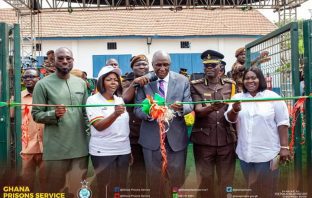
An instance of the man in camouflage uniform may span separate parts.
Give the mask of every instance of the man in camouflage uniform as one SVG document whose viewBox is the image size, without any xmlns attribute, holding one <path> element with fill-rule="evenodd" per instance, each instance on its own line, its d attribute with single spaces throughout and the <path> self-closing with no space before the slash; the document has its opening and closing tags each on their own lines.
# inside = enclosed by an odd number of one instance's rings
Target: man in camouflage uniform
<svg viewBox="0 0 312 198">
<path fill-rule="evenodd" d="M 41 70 L 41 74 L 42 72 L 44 76 L 46 76 L 50 75 L 50 74 L 55 72 L 56 68 L 55 67 L 55 61 L 54 52 L 53 50 L 49 50 L 47 53 L 47 60 L 45 60 L 42 66 L 43 68 Z"/>
<path fill-rule="evenodd" d="M 235 145 L 236 137 L 234 132 L 231 128 L 229 123 L 224 119 L 224 113 L 227 109 L 227 104 L 218 102 L 220 103 L 196 104 L 195 109 L 195 121 L 192 132 L 191 137 L 194 147 L 194 153 L 197 176 L 198 176 L 200 181 L 198 197 L 206 198 L 225 197 L 226 189 L 227 186 L 232 186 L 235 167 Z M 218 100 L 229 99 L 235 93 L 235 82 L 229 79 L 219 77 L 221 61 L 224 57 L 221 53 L 212 50 L 208 50 L 202 53 L 201 57 L 203 60 L 205 77 L 201 79 L 191 81 L 191 95 L 194 102 L 209 100 Z M 219 184 L 214 186 L 214 175 L 216 169 Z M 218 185 L 219 194 L 217 194 L 215 189 Z"/>
<path fill-rule="evenodd" d="M 246 58 L 245 49 L 246 48 L 242 47 L 238 49 L 237 49 L 235 53 L 235 57 L 237 58 L 236 62 L 233 64 L 231 72 L 232 78 L 236 83 L 238 92 L 242 92 L 243 85 L 243 81 L 242 80 L 243 74 L 245 70 L 245 68 L 244 66 Z"/>
</svg>

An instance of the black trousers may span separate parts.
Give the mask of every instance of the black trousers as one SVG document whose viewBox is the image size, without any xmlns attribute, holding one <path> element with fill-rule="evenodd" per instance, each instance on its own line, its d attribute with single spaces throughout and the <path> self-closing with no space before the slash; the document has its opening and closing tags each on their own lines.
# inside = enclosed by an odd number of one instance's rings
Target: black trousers
<svg viewBox="0 0 312 198">
<path fill-rule="evenodd" d="M 91 158 L 94 169 L 96 175 L 97 187 L 96 192 L 97 190 L 97 196 L 94 196 L 99 198 L 104 197 L 114 197 L 114 192 L 115 188 L 126 188 L 127 182 L 128 169 L 129 165 L 130 153 L 125 155 L 103 156 L 95 156 L 91 155 Z"/>
<path fill-rule="evenodd" d="M 194 153 L 196 169 L 197 176 L 199 179 L 200 183 L 199 187 L 198 196 L 204 198 L 226 197 L 226 186 L 232 186 L 235 168 L 235 159 L 236 157 L 235 152 L 235 148 L 234 144 L 230 144 L 225 146 L 211 146 L 194 144 Z M 217 173 L 218 185 L 214 185 L 214 176 L 215 172 Z M 215 188 L 217 186 L 219 193 L 215 192 Z"/>
<path fill-rule="evenodd" d="M 130 170 L 129 179 L 130 189 L 146 189 L 146 174 L 144 158 L 143 153 L 142 146 L 138 144 L 131 144 L 132 163 L 130 166 Z M 131 194 L 139 194 L 139 195 L 143 194 L 142 192 L 138 191 L 131 191 Z"/>
</svg>

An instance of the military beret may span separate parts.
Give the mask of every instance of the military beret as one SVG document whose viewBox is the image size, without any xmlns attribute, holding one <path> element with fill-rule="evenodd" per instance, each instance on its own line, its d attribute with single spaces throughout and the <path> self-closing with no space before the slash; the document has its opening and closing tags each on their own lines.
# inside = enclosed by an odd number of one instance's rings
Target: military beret
<svg viewBox="0 0 312 198">
<path fill-rule="evenodd" d="M 224 57 L 224 55 L 216 51 L 212 50 L 208 50 L 204 51 L 201 55 L 201 59 L 202 59 L 204 64 L 213 63 L 220 63 L 221 59 L 225 58 Z"/>
<path fill-rule="evenodd" d="M 245 52 L 245 48 L 244 47 L 240 47 L 242 48 L 237 49 L 235 53 L 235 57 L 238 57 L 241 53 Z"/>
<path fill-rule="evenodd" d="M 146 56 L 141 54 L 140 55 L 134 56 L 130 59 L 131 69 L 135 63 L 140 61 L 144 61 L 148 62 L 148 60 Z"/>
</svg>

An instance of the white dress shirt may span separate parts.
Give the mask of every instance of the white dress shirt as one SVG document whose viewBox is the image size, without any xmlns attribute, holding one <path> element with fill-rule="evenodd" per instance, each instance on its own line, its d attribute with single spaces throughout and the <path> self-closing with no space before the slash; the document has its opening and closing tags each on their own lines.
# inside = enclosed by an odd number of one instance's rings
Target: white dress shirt
<svg viewBox="0 0 312 198">
<path fill-rule="evenodd" d="M 289 126 L 289 114 L 285 101 L 270 101 L 268 102 L 241 102 L 241 110 L 238 114 L 238 118 L 235 122 L 238 135 L 238 144 L 236 150 L 238 158 L 248 163 L 251 162 L 267 162 L 274 158 L 280 152 L 280 140 L 278 130 L 278 126 L 283 125 Z M 248 93 L 239 93 L 234 95 L 231 99 L 269 98 L 276 98 L 281 96 L 270 90 L 266 90 L 262 92 L 258 92 L 255 98 Z M 226 114 L 232 109 L 232 103 L 228 108 L 224 115 L 225 115 L 226 120 L 230 122 Z"/>
</svg>

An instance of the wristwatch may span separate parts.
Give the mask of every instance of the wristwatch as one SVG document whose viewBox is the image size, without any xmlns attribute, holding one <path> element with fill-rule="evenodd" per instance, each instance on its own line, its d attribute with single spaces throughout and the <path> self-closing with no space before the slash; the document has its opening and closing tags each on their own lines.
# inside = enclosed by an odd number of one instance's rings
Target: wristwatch
<svg viewBox="0 0 312 198">
<path fill-rule="evenodd" d="M 289 150 L 290 149 L 289 146 L 280 146 L 281 149 L 285 149 Z"/>
</svg>

